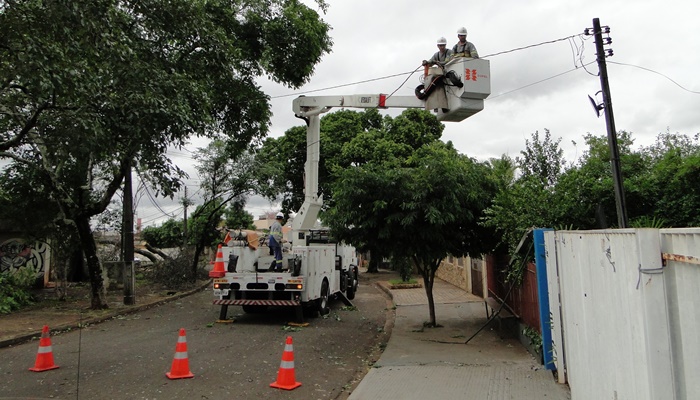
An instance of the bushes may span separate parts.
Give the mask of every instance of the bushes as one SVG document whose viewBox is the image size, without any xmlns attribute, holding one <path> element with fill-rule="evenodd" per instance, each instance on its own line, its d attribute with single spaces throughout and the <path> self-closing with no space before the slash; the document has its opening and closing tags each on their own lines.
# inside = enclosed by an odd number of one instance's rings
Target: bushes
<svg viewBox="0 0 700 400">
<path fill-rule="evenodd" d="M 36 277 L 36 273 L 34 269 L 26 266 L 19 269 L 14 273 L 0 274 L 0 314 L 7 314 L 33 302 L 33 300 L 30 289 L 33 287 Z"/>
</svg>

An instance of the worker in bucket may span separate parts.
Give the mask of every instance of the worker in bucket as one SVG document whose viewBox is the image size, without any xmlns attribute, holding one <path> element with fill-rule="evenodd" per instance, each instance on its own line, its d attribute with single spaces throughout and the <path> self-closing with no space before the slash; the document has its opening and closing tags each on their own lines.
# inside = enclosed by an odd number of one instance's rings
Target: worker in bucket
<svg viewBox="0 0 700 400">
<path fill-rule="evenodd" d="M 422 60 L 422 66 L 438 64 L 443 65 L 452 57 L 452 51 L 446 47 L 447 41 L 444 37 L 440 37 L 437 42 L 438 51 L 428 60 Z"/>
<path fill-rule="evenodd" d="M 280 272 L 283 268 L 282 243 L 282 226 L 281 224 L 284 218 L 284 214 L 280 212 L 276 214 L 276 219 L 272 224 L 270 228 L 268 244 L 270 248 L 274 255 L 275 261 L 273 262 L 272 269 Z"/>
<path fill-rule="evenodd" d="M 446 47 L 447 42 L 444 37 L 440 37 L 437 41 L 438 51 L 428 60 L 423 60 L 421 64 L 425 67 L 423 84 L 418 86 L 415 91 L 418 98 L 425 101 L 425 109 L 437 111 L 441 110 L 445 112 L 449 111 L 443 78 L 444 74 L 444 66 L 452 57 L 452 51 Z M 441 68 L 429 68 L 436 64 Z"/>
<path fill-rule="evenodd" d="M 458 43 L 453 46 L 452 51 L 455 57 L 464 57 L 479 58 L 478 53 L 473 43 L 467 41 L 467 29 L 464 27 L 457 29 Z"/>
</svg>

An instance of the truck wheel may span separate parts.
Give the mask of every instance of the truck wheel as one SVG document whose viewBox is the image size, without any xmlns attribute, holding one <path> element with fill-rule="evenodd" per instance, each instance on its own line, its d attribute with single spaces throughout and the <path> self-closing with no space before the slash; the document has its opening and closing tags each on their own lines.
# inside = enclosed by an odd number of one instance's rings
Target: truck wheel
<svg viewBox="0 0 700 400">
<path fill-rule="evenodd" d="M 329 288 L 328 281 L 324 279 L 321 290 L 321 295 L 319 299 L 317 299 L 317 308 L 320 315 L 323 316 L 329 314 L 330 310 L 328 306 L 329 294 Z"/>
<path fill-rule="evenodd" d="M 352 287 L 348 287 L 346 291 L 346 296 L 349 300 L 353 300 L 355 297 L 355 289 Z"/>
<path fill-rule="evenodd" d="M 355 294 L 357 290 L 359 282 L 358 279 L 358 272 L 356 268 L 354 268 L 350 270 L 350 274 L 348 286 L 346 291 L 346 295 L 349 300 L 353 300 L 355 298 Z"/>
<path fill-rule="evenodd" d="M 303 316 L 306 318 L 314 318 L 318 317 L 318 311 L 317 304 L 310 304 L 312 305 L 307 305 L 303 306 Z"/>
</svg>

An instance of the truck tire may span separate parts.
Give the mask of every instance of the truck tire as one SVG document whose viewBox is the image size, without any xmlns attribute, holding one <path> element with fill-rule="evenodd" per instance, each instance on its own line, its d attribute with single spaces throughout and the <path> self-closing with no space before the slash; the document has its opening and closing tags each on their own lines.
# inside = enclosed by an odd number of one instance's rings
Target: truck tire
<svg viewBox="0 0 700 400">
<path fill-rule="evenodd" d="M 328 281 L 324 279 L 322 284 L 320 297 L 317 300 L 317 308 L 320 315 L 322 316 L 326 315 L 330 313 L 330 309 L 328 305 L 329 297 L 329 286 Z"/>
<path fill-rule="evenodd" d="M 349 286 L 346 291 L 346 295 L 347 299 L 352 300 L 355 298 L 355 294 L 356 290 L 353 287 Z"/>
<path fill-rule="evenodd" d="M 346 292 L 346 296 L 349 300 L 353 300 L 359 284 L 358 271 L 356 267 L 355 267 L 350 270 L 349 276 L 349 280 Z"/>
<path fill-rule="evenodd" d="M 303 310 L 303 316 L 306 318 L 314 318 L 318 317 L 318 309 L 317 304 L 314 303 L 309 305 L 304 305 L 302 306 Z"/>
</svg>

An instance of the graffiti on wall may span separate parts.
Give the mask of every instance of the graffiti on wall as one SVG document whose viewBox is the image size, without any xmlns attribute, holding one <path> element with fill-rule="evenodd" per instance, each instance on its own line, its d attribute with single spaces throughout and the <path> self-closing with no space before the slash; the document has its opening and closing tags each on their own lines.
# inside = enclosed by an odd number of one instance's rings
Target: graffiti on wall
<svg viewBox="0 0 700 400">
<path fill-rule="evenodd" d="M 48 245 L 43 242 L 34 242 L 34 244 L 27 244 L 24 240 L 17 238 L 13 238 L 0 243 L 0 273 L 6 274 L 15 272 L 22 267 L 27 266 L 35 270 L 38 278 L 44 275 L 48 258 Z"/>
</svg>

